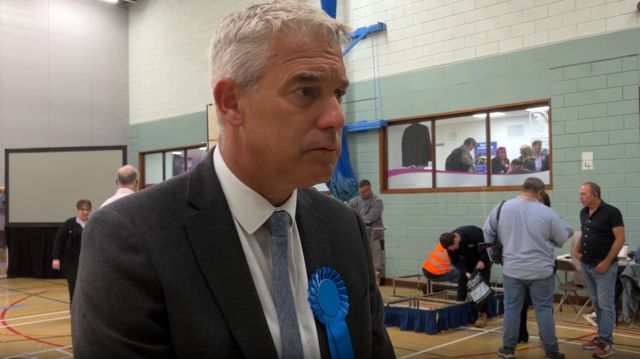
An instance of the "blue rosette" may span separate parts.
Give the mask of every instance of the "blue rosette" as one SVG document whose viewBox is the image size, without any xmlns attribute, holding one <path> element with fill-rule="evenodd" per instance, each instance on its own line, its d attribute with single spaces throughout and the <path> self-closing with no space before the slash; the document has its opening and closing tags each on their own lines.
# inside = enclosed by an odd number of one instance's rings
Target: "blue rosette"
<svg viewBox="0 0 640 359">
<path fill-rule="evenodd" d="M 315 271 L 309 282 L 308 299 L 315 318 L 325 326 L 329 343 L 330 352 L 333 359 L 353 359 L 354 357 L 350 334 L 345 319 L 347 315 L 349 307 L 349 300 L 346 286 L 342 278 L 334 269 L 327 267 L 322 267 Z"/>
</svg>

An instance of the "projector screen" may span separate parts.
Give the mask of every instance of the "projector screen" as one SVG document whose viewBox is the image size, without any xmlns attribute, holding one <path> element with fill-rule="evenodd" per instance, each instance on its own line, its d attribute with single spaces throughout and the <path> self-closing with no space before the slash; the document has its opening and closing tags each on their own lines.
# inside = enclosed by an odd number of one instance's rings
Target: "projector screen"
<svg viewBox="0 0 640 359">
<path fill-rule="evenodd" d="M 76 215 L 75 203 L 80 199 L 87 199 L 92 202 L 93 210 L 97 210 L 103 201 L 114 194 L 117 188 L 115 184 L 116 172 L 126 161 L 126 146 L 112 146 L 108 147 L 57 148 L 41 149 L 6 149 L 5 169 L 7 197 L 8 225 L 58 223 Z"/>
</svg>

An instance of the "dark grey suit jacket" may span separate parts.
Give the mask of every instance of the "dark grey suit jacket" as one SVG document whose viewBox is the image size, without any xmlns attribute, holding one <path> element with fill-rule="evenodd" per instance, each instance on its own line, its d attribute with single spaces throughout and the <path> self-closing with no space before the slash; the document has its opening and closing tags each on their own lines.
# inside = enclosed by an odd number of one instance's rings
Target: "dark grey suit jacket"
<svg viewBox="0 0 640 359">
<path fill-rule="evenodd" d="M 86 226 L 72 311 L 73 348 L 75 358 L 277 358 L 277 354 L 236 230 L 232 216 L 214 169 L 211 150 L 206 159 L 188 173 L 119 200 L 95 213 Z M 394 358 L 393 348 L 383 323 L 382 302 L 375 281 L 365 229 L 357 213 L 337 201 L 312 190 L 299 190 L 296 216 L 308 275 L 323 266 L 332 267 L 341 274 L 347 286 L 350 305 L 347 321 L 356 358 Z M 316 322 L 323 359 L 330 357 L 324 325 Z"/>
</svg>

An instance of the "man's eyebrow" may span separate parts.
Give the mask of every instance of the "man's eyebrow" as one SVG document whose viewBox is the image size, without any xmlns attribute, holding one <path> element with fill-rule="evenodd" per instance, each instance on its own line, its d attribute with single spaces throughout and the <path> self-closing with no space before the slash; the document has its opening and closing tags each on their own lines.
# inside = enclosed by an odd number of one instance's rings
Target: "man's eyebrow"
<svg viewBox="0 0 640 359">
<path fill-rule="evenodd" d="M 291 83 L 304 82 L 318 82 L 323 80 L 327 78 L 327 74 L 319 72 L 302 72 L 297 74 L 296 74 L 290 78 L 287 82 Z M 349 85 L 349 81 L 345 79 L 341 79 L 340 82 L 341 82 L 340 87 L 343 88 L 347 88 Z"/>
<path fill-rule="evenodd" d="M 315 72 L 302 72 L 296 74 L 289 79 L 289 82 L 316 82 L 322 80 L 326 78 L 326 75 L 321 73 Z"/>
</svg>

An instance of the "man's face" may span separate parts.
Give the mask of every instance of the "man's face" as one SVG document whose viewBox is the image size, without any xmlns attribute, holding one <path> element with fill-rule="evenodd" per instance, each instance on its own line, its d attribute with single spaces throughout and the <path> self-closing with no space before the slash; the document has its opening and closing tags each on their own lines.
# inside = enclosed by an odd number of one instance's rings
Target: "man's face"
<svg viewBox="0 0 640 359">
<path fill-rule="evenodd" d="M 262 177 L 266 183 L 276 180 L 282 187 L 293 188 L 308 187 L 328 180 L 333 173 L 341 148 L 341 137 L 344 119 L 340 103 L 348 85 L 345 69 L 340 48 L 319 37 L 299 36 L 295 34 L 279 34 L 271 40 L 271 54 L 267 61 L 266 69 L 260 84 L 257 88 L 249 91 L 241 90 L 237 100 L 242 119 L 242 123 L 239 129 L 243 155 L 251 164 L 260 163 L 253 175 Z"/>
<path fill-rule="evenodd" d="M 91 209 L 88 205 L 84 204 L 82 204 L 77 210 L 77 216 L 84 221 L 87 221 L 89 217 L 91 210 Z"/>
<path fill-rule="evenodd" d="M 582 185 L 579 191 L 579 195 L 580 201 L 583 206 L 588 207 L 598 201 L 598 199 L 591 191 L 590 185 Z"/>
<path fill-rule="evenodd" d="M 372 191 L 370 186 L 366 185 L 362 186 L 360 186 L 359 189 L 360 196 L 364 199 L 368 198 L 372 195 Z"/>
<path fill-rule="evenodd" d="M 533 150 L 536 154 L 540 152 L 542 148 L 542 144 L 540 143 L 535 143 L 537 144 L 533 145 Z"/>
</svg>

